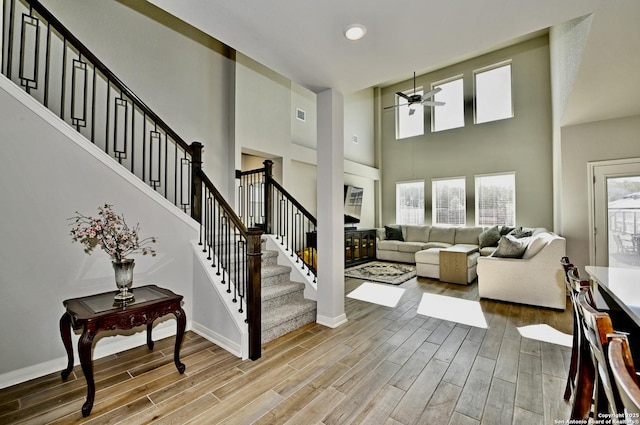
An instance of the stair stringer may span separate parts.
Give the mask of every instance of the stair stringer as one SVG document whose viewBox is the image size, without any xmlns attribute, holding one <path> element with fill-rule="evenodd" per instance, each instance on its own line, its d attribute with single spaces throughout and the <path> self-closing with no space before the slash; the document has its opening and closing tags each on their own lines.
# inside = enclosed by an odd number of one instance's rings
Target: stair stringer
<svg viewBox="0 0 640 425">
<path fill-rule="evenodd" d="M 192 247 L 194 252 L 193 275 L 194 296 L 193 307 L 192 330 L 220 347 L 244 360 L 248 359 L 249 351 L 248 343 L 249 339 L 248 332 L 248 326 L 245 321 L 246 313 L 239 312 L 239 304 L 232 301 L 232 297 L 226 291 L 226 284 L 222 283 L 222 275 L 216 275 L 216 268 L 211 266 L 212 262 L 197 241 L 192 241 Z M 246 312 L 246 304 L 242 308 Z M 226 282 L 229 276 L 224 276 Z"/>
<path fill-rule="evenodd" d="M 293 257 L 291 250 L 279 242 L 273 234 L 264 234 L 263 237 L 266 241 L 266 245 L 267 249 L 277 251 L 278 253 L 278 264 L 292 267 L 290 280 L 294 282 L 305 283 L 304 298 L 310 300 L 317 301 L 317 283 L 313 281 L 315 276 L 308 274 L 307 267 L 297 256 L 297 254 L 293 253 Z"/>
</svg>

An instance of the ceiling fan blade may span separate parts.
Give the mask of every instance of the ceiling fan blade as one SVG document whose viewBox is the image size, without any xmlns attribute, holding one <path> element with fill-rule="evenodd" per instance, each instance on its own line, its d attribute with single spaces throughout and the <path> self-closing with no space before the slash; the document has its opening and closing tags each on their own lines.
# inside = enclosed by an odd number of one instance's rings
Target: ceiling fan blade
<svg viewBox="0 0 640 425">
<path fill-rule="evenodd" d="M 445 102 L 435 101 L 426 100 L 422 102 L 423 105 L 432 106 L 444 106 L 445 104 Z"/>
<path fill-rule="evenodd" d="M 410 103 L 406 103 L 404 104 L 397 104 L 385 107 L 382 109 L 390 109 L 402 106 L 406 106 L 410 105 Z"/>
<path fill-rule="evenodd" d="M 407 100 L 410 100 L 409 96 L 404 93 L 400 92 L 396 92 L 397 95 Z"/>
<path fill-rule="evenodd" d="M 436 94 L 440 92 L 442 89 L 441 87 L 437 87 L 422 95 L 423 100 L 424 99 L 427 99 L 432 97 Z"/>
</svg>

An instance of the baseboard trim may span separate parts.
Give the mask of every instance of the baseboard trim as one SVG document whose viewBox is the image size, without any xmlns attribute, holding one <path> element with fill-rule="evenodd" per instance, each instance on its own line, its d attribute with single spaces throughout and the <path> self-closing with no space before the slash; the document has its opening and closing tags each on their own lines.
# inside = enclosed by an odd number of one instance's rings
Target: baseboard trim
<svg viewBox="0 0 640 425">
<path fill-rule="evenodd" d="M 192 331 L 234 355 L 245 360 L 248 356 L 243 355 L 243 347 L 237 343 L 195 322 L 192 322 Z"/>
<path fill-rule="evenodd" d="M 319 324 L 332 328 L 336 328 L 340 326 L 348 321 L 345 313 L 344 313 L 336 317 L 331 317 L 323 316 L 318 314 L 316 322 Z"/>
<path fill-rule="evenodd" d="M 30 366 L 0 375 L 0 389 L 5 388 L 47 375 L 62 371 L 67 366 L 67 356 L 66 356 Z M 93 353 L 93 360 L 95 360 L 141 346 L 146 345 L 146 326 L 144 329 L 133 335 L 127 336 L 118 335 L 114 341 L 108 343 L 97 345 L 98 341 L 94 344 Z M 173 336 L 176 334 L 176 328 L 175 321 L 169 321 L 165 324 L 161 324 L 153 328 L 152 336 L 154 341 Z M 79 365 L 80 363 L 77 351 L 77 342 L 79 335 L 72 334 L 72 346 L 74 349 L 74 365 Z M 188 322 L 186 329 L 190 331 L 190 325 Z M 62 340 L 60 343 L 62 347 Z"/>
</svg>

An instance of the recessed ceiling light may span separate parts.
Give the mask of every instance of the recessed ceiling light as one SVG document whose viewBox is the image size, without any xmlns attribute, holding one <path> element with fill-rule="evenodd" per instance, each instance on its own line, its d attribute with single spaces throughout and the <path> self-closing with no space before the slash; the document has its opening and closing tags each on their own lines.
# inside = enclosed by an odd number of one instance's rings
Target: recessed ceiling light
<svg viewBox="0 0 640 425">
<path fill-rule="evenodd" d="M 346 38 L 353 41 L 361 39 L 366 34 L 367 30 L 365 26 L 360 24 L 352 24 L 345 29 L 344 34 Z"/>
</svg>

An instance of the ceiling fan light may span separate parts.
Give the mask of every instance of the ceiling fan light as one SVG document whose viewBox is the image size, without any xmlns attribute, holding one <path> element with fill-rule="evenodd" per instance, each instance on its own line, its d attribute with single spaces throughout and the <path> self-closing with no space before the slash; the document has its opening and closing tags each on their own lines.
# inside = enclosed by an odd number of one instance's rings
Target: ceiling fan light
<svg viewBox="0 0 640 425">
<path fill-rule="evenodd" d="M 352 41 L 355 41 L 363 38 L 367 31 L 366 27 L 360 24 L 352 24 L 345 28 L 344 34 L 346 38 Z"/>
</svg>

